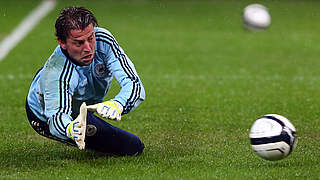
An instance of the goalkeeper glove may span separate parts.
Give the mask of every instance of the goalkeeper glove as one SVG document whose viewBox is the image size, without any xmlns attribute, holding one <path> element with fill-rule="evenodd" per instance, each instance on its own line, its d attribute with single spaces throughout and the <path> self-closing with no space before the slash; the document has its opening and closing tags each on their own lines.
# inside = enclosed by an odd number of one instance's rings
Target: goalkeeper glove
<svg viewBox="0 0 320 180">
<path fill-rule="evenodd" d="M 87 109 L 91 111 L 96 111 L 101 117 L 110 119 L 115 120 L 117 120 L 119 123 L 121 119 L 121 114 L 123 110 L 123 107 L 119 102 L 111 100 L 112 101 L 107 101 L 100 103 L 92 105 L 87 106 Z"/>
<path fill-rule="evenodd" d="M 77 118 L 69 123 L 69 124 L 66 129 L 66 136 L 75 141 L 79 149 L 82 150 L 85 148 L 85 141 L 86 123 L 87 111 L 86 104 L 84 101 L 80 107 L 80 113 Z"/>
</svg>

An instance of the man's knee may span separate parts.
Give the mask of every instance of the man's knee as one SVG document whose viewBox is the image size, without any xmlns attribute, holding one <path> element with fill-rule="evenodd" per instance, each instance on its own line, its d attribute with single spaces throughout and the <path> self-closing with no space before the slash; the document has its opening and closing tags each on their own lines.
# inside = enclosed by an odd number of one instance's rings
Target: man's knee
<svg viewBox="0 0 320 180">
<path fill-rule="evenodd" d="M 122 155 L 132 156 L 136 156 L 140 155 L 143 151 L 145 147 L 144 144 L 145 143 L 142 143 L 140 139 L 136 136 L 135 135 L 128 144 L 127 147 L 124 148 L 124 154 Z"/>
</svg>

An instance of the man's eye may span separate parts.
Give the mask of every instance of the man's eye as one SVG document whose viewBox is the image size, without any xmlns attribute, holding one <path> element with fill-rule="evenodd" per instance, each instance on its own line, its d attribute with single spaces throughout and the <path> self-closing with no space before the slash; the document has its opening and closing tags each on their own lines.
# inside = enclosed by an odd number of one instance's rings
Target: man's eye
<svg viewBox="0 0 320 180">
<path fill-rule="evenodd" d="M 81 46 L 82 42 L 77 42 L 79 41 L 73 43 L 75 44 L 73 45 L 77 46 Z"/>
</svg>

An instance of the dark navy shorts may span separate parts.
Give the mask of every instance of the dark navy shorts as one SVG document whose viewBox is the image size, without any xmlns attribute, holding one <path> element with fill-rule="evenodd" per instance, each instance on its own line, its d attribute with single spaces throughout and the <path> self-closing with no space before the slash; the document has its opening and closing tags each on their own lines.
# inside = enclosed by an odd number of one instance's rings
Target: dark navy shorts
<svg viewBox="0 0 320 180">
<path fill-rule="evenodd" d="M 85 148 L 108 155 L 117 156 L 130 156 L 137 155 L 141 154 L 145 146 L 137 136 L 133 134 L 111 125 L 104 120 L 100 118 L 93 113 L 88 110 L 87 117 L 87 123 L 85 143 L 86 144 Z M 48 124 L 44 122 L 37 118 L 30 108 L 26 100 L 26 111 L 29 122 L 33 129 L 39 134 L 45 137 L 67 144 L 72 146 L 76 146 L 75 142 L 71 139 L 67 140 L 62 139 L 52 135 L 50 132 Z"/>
</svg>

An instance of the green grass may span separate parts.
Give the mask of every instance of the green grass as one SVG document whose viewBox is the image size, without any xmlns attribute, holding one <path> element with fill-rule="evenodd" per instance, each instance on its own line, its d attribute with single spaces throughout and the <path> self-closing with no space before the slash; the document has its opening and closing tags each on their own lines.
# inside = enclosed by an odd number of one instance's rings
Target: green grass
<svg viewBox="0 0 320 180">
<path fill-rule="evenodd" d="M 40 0 L 25 1 L 21 1 L 15 0 L 13 1 L 0 1 L 0 25 L 1 29 L 0 34 L 0 40 L 1 40 L 10 33 L 15 26 L 24 18 L 24 16 L 28 15 L 29 12 L 39 4 Z"/>
<path fill-rule="evenodd" d="M 260 1 L 269 8 L 272 18 L 272 26 L 265 31 L 256 33 L 245 30 L 242 25 L 241 14 L 243 7 L 256 1 L 146 1 L 111 1 L 91 0 L 89 1 L 59 1 L 58 5 L 0 64 L 0 82 L 1 86 L 0 101 L 0 179 L 191 179 L 318 179 L 320 174 L 318 169 L 320 140 L 319 132 L 320 128 L 320 98 L 318 94 L 320 89 L 319 32 L 319 1 Z M 86 6 L 94 12 L 101 26 L 110 30 L 134 63 L 145 86 L 147 98 L 145 102 L 133 112 L 123 117 L 121 123 L 110 122 L 115 125 L 138 135 L 146 145 L 144 153 L 138 157 L 107 158 L 73 148 L 41 137 L 33 131 L 27 121 L 24 108 L 25 97 L 34 73 L 43 64 L 57 44 L 54 35 L 54 22 L 61 8 L 68 5 L 79 5 Z M 269 113 L 276 113 L 286 116 L 295 125 L 299 137 L 297 147 L 289 157 L 283 160 L 274 162 L 266 161 L 255 155 L 251 148 L 248 136 L 250 127 L 256 118 Z M 33 0 L 23 6 L 17 7 L 1 2 L 1 18 L 3 10 L 8 14 L 17 12 L 8 25 L 0 20 L 0 25 L 5 28 L 0 34 L 7 34 L 40 0 Z M 107 97 L 111 97 L 117 93 L 118 87 L 114 83 L 114 88 Z M 21 2 L 17 0 L 11 0 L 9 4 Z"/>
</svg>

